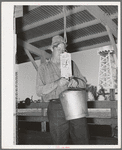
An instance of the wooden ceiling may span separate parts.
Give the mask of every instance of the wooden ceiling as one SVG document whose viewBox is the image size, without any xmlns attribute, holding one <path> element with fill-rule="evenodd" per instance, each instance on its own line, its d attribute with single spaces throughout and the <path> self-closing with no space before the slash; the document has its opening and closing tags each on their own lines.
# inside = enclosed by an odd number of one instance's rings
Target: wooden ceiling
<svg viewBox="0 0 122 150">
<path fill-rule="evenodd" d="M 46 6 L 22 6 L 21 13 L 24 14 L 20 17 L 16 17 L 16 22 L 17 44 L 17 54 L 16 56 L 18 64 L 29 61 L 31 59 L 32 61 L 40 59 L 40 56 L 43 61 L 47 58 L 50 58 L 51 54 L 49 47 L 50 46 L 52 37 L 58 34 L 64 36 L 64 14 L 62 5 L 50 5 Z M 118 25 L 118 5 L 103 5 L 99 6 L 95 5 L 87 6 L 86 5 L 68 6 L 65 5 L 66 13 L 66 20 L 67 42 L 68 46 L 67 49 L 69 53 L 87 50 L 95 48 L 112 44 L 111 38 L 112 38 L 116 44 L 117 39 Z M 15 10 L 15 15 L 17 12 Z"/>
</svg>

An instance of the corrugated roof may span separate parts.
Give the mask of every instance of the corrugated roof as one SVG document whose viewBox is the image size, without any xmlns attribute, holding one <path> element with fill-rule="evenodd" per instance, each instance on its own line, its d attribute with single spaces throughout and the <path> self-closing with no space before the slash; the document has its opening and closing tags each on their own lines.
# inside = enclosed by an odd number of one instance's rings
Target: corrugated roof
<svg viewBox="0 0 122 150">
<path fill-rule="evenodd" d="M 65 6 L 66 10 L 66 15 L 67 35 L 69 51 L 70 53 L 79 51 L 80 50 L 86 50 L 88 49 L 93 47 L 91 46 L 97 47 L 100 45 L 105 45 L 110 43 L 110 40 L 106 29 L 105 24 L 110 28 L 111 28 L 111 32 L 113 29 L 113 35 L 116 41 L 116 38 L 117 40 L 116 34 L 118 23 L 118 6 L 114 5 L 108 5 L 92 6 L 96 8 L 97 8 L 98 12 L 95 12 L 100 14 L 100 17 L 103 16 L 102 18 L 97 17 L 97 15 L 95 15 L 93 11 L 91 13 L 87 7 L 88 6 L 84 6 L 79 5 L 75 6 Z M 25 42 L 32 45 L 41 50 L 47 50 L 48 47 L 51 43 L 51 39 L 53 36 L 58 34 L 63 35 L 64 31 L 64 23 L 63 6 L 59 6 L 55 5 L 55 6 L 50 5 L 48 6 L 42 6 L 36 7 L 31 9 L 32 6 L 24 6 L 23 9 L 29 7 L 29 12 L 25 11 L 24 16 L 21 18 L 17 18 L 17 35 L 18 39 L 20 39 Z M 35 60 L 36 59 L 36 55 L 34 55 Z M 18 50 L 21 51 L 20 47 Z"/>
</svg>

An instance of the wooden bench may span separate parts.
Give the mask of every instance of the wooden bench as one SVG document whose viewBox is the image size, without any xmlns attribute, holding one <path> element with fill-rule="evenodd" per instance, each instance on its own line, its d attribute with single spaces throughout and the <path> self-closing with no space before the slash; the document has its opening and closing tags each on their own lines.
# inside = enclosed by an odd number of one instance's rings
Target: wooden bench
<svg viewBox="0 0 122 150">
<path fill-rule="evenodd" d="M 117 125 L 117 101 L 88 101 L 88 109 L 89 115 L 87 121 L 88 119 L 88 124 L 95 125 L 110 125 L 113 131 L 114 129 Z M 17 111 L 17 115 L 18 121 L 34 122 L 41 122 L 41 126 L 42 132 L 46 132 L 46 122 L 48 122 L 47 114 L 47 110 L 48 104 L 47 102 L 41 102 L 39 103 L 32 103 L 28 106 L 24 104 L 19 105 Z M 114 134 L 113 132 L 112 134 Z"/>
</svg>

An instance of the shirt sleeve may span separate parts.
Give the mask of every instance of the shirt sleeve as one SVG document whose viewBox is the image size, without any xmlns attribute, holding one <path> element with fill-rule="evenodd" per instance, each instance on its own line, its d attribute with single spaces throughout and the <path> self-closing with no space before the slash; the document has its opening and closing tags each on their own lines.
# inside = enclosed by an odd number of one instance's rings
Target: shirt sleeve
<svg viewBox="0 0 122 150">
<path fill-rule="evenodd" d="M 75 62 L 73 60 L 72 63 L 73 67 L 72 67 L 74 78 L 75 76 L 77 81 L 78 79 L 79 87 L 82 88 L 86 88 L 86 84 L 87 82 L 86 78 L 82 75 Z"/>
<path fill-rule="evenodd" d="M 55 89 L 57 88 L 57 84 L 56 81 L 55 81 L 51 83 L 46 84 L 45 79 L 45 74 L 44 70 L 43 65 L 39 67 L 37 72 L 36 85 L 36 92 L 39 97 L 50 93 L 51 92 Z"/>
</svg>

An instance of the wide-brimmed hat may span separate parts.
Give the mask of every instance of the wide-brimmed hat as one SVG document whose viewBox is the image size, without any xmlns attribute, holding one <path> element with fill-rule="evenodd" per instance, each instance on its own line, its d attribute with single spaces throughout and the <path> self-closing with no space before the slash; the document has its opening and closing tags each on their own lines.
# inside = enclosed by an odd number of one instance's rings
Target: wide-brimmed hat
<svg viewBox="0 0 122 150">
<path fill-rule="evenodd" d="M 67 46 L 65 41 L 63 37 L 59 35 L 57 35 L 52 38 L 52 42 L 50 48 L 52 50 L 54 49 L 52 48 L 56 45 L 61 44 L 59 43 L 64 43 L 65 45 L 66 46 Z"/>
</svg>

